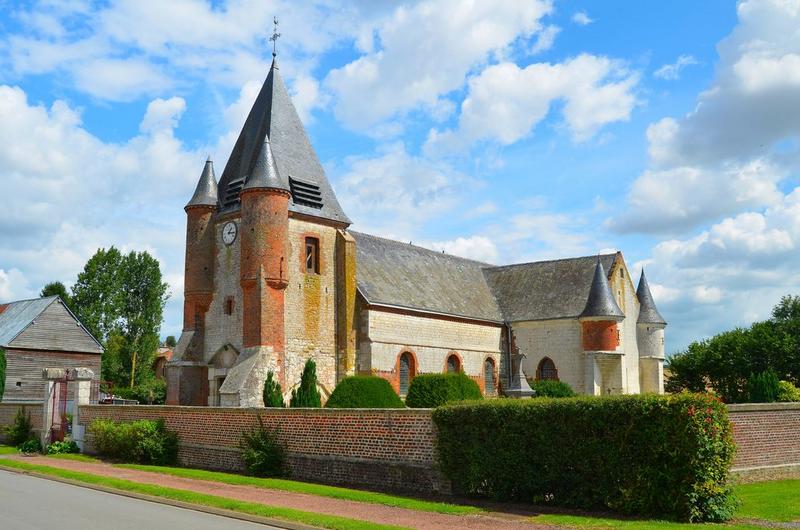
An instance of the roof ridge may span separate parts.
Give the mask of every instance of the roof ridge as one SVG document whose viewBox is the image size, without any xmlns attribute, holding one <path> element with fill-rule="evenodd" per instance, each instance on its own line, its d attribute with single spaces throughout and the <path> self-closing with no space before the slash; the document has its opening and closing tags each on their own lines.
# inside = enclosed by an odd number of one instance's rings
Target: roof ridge
<svg viewBox="0 0 800 530">
<path fill-rule="evenodd" d="M 491 269 L 497 269 L 517 267 L 536 264 L 555 263 L 560 262 L 573 261 L 581 259 L 589 259 L 587 258 L 595 259 L 599 257 L 603 257 L 616 256 L 618 252 L 613 253 L 593 255 L 578 256 L 566 258 L 561 258 L 546 260 L 525 262 L 502 265 L 487 267 Z"/>
<path fill-rule="evenodd" d="M 438 251 L 425 247 L 381 236 L 366 233 L 354 230 L 348 230 L 349 233 L 362 235 L 386 241 L 397 244 L 422 250 L 440 256 L 442 255 L 477 264 L 482 266 L 482 268 L 488 268 L 497 267 L 492 264 L 448 253 L 442 251 Z"/>
<path fill-rule="evenodd" d="M 26 299 L 10 301 L 11 302 L 0 302 L 0 305 L 10 305 L 25 302 L 29 302 L 41 300 L 60 298 L 58 294 L 45 297 L 35 297 Z"/>
</svg>

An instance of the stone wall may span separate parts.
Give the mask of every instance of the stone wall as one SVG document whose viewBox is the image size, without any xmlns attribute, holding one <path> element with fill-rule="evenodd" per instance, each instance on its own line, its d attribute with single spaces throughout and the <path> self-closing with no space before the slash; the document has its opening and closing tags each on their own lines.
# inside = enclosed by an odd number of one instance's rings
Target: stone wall
<svg viewBox="0 0 800 530">
<path fill-rule="evenodd" d="M 267 426 L 276 428 L 280 439 L 287 448 L 292 478 L 316 482 L 409 492 L 449 492 L 449 485 L 434 468 L 434 432 L 430 410 L 415 409 L 396 410 L 364 409 L 259 409 L 194 407 L 89 405 L 80 408 L 80 422 L 88 426 L 95 417 L 123 421 L 164 418 L 168 428 L 178 432 L 181 440 L 179 454 L 181 466 L 236 471 L 241 470 L 238 445 L 241 433 L 256 424 L 259 415 Z"/>
<path fill-rule="evenodd" d="M 390 380 L 395 388 L 399 389 L 398 358 L 403 351 L 411 352 L 416 362 L 415 373 L 442 373 L 446 371 L 446 358 L 453 353 L 460 359 L 461 367 L 465 373 L 475 379 L 483 389 L 484 362 L 488 358 L 493 358 L 496 369 L 501 366 L 502 357 L 500 348 L 503 328 L 499 326 L 474 322 L 458 321 L 454 319 L 428 317 L 403 312 L 374 309 L 364 309 L 362 313 L 360 335 L 359 365 L 358 370 L 362 373 L 374 373 Z"/>
<path fill-rule="evenodd" d="M 30 414 L 34 431 L 38 434 L 42 427 L 42 416 L 43 406 L 42 402 L 30 401 L 16 402 L 10 403 L 3 401 L 0 405 L 0 441 L 5 441 L 5 428 L 12 424 L 19 408 L 22 407 L 26 412 Z"/>
<path fill-rule="evenodd" d="M 778 478 L 786 476 L 800 477 L 800 403 L 772 403 L 768 404 L 742 404 L 729 406 L 730 415 L 734 428 L 734 435 L 737 445 L 737 452 L 733 466 L 734 472 L 748 479 L 767 478 Z"/>
<path fill-rule="evenodd" d="M 538 365 L 544 357 L 549 357 L 554 363 L 558 372 L 559 380 L 568 384 L 577 392 L 582 393 L 586 392 L 585 388 L 586 356 L 583 352 L 581 344 L 581 324 L 576 319 L 561 319 L 563 320 L 530 321 L 513 323 L 514 342 L 520 353 L 526 355 L 523 365 L 523 370 L 528 378 L 535 378 Z"/>
</svg>

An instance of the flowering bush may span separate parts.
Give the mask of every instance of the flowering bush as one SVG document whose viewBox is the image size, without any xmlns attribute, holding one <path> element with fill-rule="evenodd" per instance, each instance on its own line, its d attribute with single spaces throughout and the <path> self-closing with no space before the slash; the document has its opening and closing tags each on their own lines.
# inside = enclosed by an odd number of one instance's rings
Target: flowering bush
<svg viewBox="0 0 800 530">
<path fill-rule="evenodd" d="M 735 448 L 726 408 L 716 397 L 700 394 L 681 394 L 668 396 L 653 395 L 522 400 L 495 400 L 448 405 L 435 410 L 433 415 L 438 431 L 438 452 L 442 470 L 463 493 L 502 499 L 589 509 L 605 509 L 631 514 L 688 521 L 722 521 L 732 516 L 735 505 L 727 479 Z"/>
</svg>

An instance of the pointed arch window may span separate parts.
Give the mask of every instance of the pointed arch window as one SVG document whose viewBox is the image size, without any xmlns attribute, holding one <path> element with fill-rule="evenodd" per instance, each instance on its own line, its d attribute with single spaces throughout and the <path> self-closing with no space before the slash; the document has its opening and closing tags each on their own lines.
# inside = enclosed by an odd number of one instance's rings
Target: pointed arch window
<svg viewBox="0 0 800 530">
<path fill-rule="evenodd" d="M 544 357 L 540 362 L 537 368 L 536 376 L 536 380 L 553 380 L 558 381 L 559 379 L 557 369 L 554 362 L 548 357 Z"/>
<path fill-rule="evenodd" d="M 484 362 L 484 391 L 486 395 L 493 395 L 496 393 L 495 382 L 495 364 L 493 358 L 487 358 Z"/>
<path fill-rule="evenodd" d="M 405 396 L 407 394 L 410 381 L 415 375 L 415 364 L 413 356 L 408 352 L 404 352 L 400 355 L 399 362 L 399 392 L 401 396 Z"/>
<path fill-rule="evenodd" d="M 459 358 L 456 354 L 450 354 L 446 360 L 446 369 L 447 373 L 458 373 L 461 369 L 461 362 Z"/>
</svg>

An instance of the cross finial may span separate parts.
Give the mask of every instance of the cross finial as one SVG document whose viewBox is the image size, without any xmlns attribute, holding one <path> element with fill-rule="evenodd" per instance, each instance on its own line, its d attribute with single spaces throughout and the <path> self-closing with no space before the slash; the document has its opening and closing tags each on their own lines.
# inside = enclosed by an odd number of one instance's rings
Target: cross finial
<svg viewBox="0 0 800 530">
<path fill-rule="evenodd" d="M 277 17 L 273 17 L 274 31 L 272 35 L 269 39 L 273 44 L 273 51 L 272 53 L 273 57 L 276 57 L 276 47 L 277 39 L 282 35 L 278 31 L 278 21 Z"/>
</svg>

